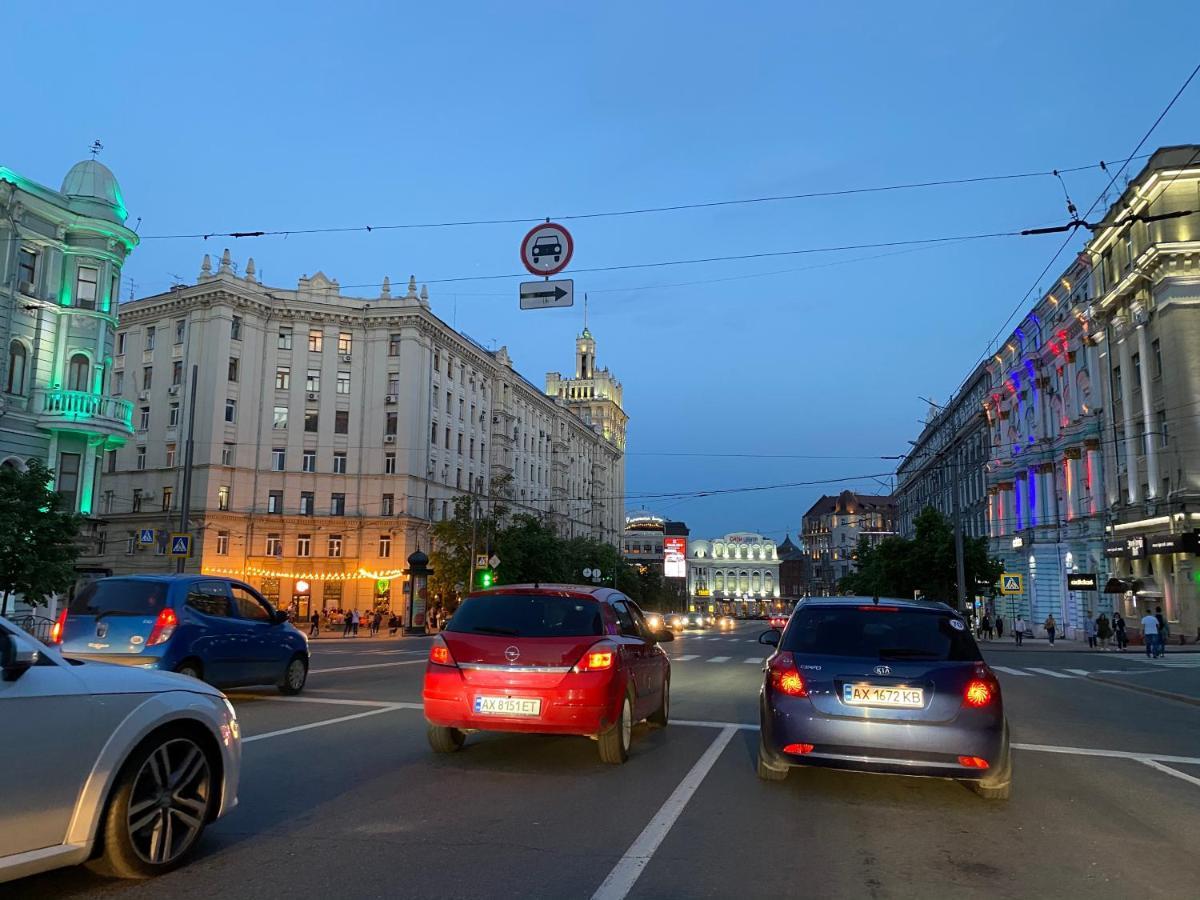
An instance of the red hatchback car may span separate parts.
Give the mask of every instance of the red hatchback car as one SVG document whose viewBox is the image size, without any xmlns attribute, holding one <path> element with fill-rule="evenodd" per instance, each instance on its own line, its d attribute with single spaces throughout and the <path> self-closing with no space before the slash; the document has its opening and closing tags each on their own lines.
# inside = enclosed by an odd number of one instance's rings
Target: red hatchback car
<svg viewBox="0 0 1200 900">
<path fill-rule="evenodd" d="M 469 731 L 486 731 L 581 735 L 597 739 L 602 761 L 618 765 L 628 758 L 633 724 L 644 719 L 665 727 L 669 712 L 670 663 L 659 642 L 674 640 L 670 630 L 651 631 L 637 605 L 614 589 L 564 585 L 515 585 L 473 594 L 466 598 L 431 646 L 422 693 L 430 745 L 438 753 L 460 750 Z"/>
</svg>

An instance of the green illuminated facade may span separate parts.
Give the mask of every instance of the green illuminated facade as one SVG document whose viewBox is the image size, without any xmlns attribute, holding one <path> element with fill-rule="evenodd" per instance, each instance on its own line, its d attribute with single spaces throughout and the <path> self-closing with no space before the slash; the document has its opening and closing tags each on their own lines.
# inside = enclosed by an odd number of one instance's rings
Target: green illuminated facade
<svg viewBox="0 0 1200 900">
<path fill-rule="evenodd" d="M 56 192 L 0 165 L 0 465 L 22 467 L 33 456 L 46 462 L 56 473 L 56 488 L 79 513 L 92 515 L 105 452 L 121 446 L 132 434 L 132 402 L 119 397 L 110 382 L 122 264 L 139 240 L 125 225 L 127 214 L 117 180 L 105 166 L 92 158 L 73 166 Z"/>
</svg>

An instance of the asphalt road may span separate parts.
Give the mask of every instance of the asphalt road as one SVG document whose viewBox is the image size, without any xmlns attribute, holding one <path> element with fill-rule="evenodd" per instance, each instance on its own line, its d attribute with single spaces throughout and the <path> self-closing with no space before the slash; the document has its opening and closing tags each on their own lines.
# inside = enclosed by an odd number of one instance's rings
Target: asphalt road
<svg viewBox="0 0 1200 900">
<path fill-rule="evenodd" d="M 678 898 L 683 897 L 1184 897 L 1198 892 L 1191 856 L 1200 813 L 1200 707 L 1122 688 L 1157 669 L 1134 655 L 1060 653 L 989 645 L 984 652 L 998 669 L 1015 744 L 1015 792 L 1008 803 L 990 803 L 952 782 L 810 770 L 794 771 L 784 783 L 762 783 L 755 778 L 756 694 L 767 649 L 756 642 L 760 623 L 745 623 L 732 634 L 687 634 L 666 646 L 673 659 L 672 723 L 666 730 L 636 729 L 630 761 L 620 768 L 600 764 L 593 742 L 575 738 L 474 735 L 460 754 L 435 757 L 426 745 L 419 686 L 429 639 L 315 643 L 310 685 L 299 699 L 284 699 L 272 691 L 234 693 L 246 741 L 239 808 L 207 831 L 199 856 L 178 872 L 145 884 L 104 880 L 78 868 L 0 886 L 0 896 L 137 898 L 426 897 Z"/>
</svg>

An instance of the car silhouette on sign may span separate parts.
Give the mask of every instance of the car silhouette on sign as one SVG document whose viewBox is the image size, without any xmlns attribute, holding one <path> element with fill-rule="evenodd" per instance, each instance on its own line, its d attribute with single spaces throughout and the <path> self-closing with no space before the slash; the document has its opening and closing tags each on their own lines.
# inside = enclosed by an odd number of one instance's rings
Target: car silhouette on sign
<svg viewBox="0 0 1200 900">
<path fill-rule="evenodd" d="M 554 235 L 545 235 L 536 238 L 531 249 L 531 253 L 534 263 L 539 263 L 545 256 L 553 256 L 553 261 L 557 263 L 561 260 L 562 250 L 560 238 Z"/>
</svg>

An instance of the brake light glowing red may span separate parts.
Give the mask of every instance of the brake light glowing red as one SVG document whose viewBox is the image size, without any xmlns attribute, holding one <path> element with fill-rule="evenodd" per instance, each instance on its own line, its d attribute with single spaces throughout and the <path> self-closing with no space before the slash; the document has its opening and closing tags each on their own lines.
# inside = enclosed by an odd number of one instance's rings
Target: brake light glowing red
<svg viewBox="0 0 1200 900">
<path fill-rule="evenodd" d="M 593 649 L 585 654 L 576 666 L 576 670 L 580 672 L 591 671 L 602 671 L 611 669 L 615 663 L 615 653 L 610 649 Z"/>
<path fill-rule="evenodd" d="M 54 644 L 62 643 L 67 615 L 67 611 L 65 608 L 59 615 L 57 619 L 51 628 L 50 635 L 50 642 Z"/>
<path fill-rule="evenodd" d="M 959 756 L 958 761 L 960 765 L 966 768 L 985 769 L 989 768 L 989 763 L 983 758 L 972 756 Z"/>
<path fill-rule="evenodd" d="M 456 663 L 447 645 L 442 637 L 439 635 L 431 646 L 429 657 L 429 661 L 434 664 L 444 666 L 455 667 Z"/>
<path fill-rule="evenodd" d="M 964 704 L 970 707 L 979 708 L 986 706 L 990 703 L 993 697 L 992 687 L 987 681 L 979 679 L 973 679 L 967 684 L 964 694 Z"/>
<path fill-rule="evenodd" d="M 796 667 L 792 653 L 784 652 L 772 657 L 769 667 L 771 687 L 778 692 L 795 697 L 807 697 L 808 693 L 805 680 Z"/>
<path fill-rule="evenodd" d="M 885 612 L 898 612 L 900 608 L 892 606 L 882 606 L 871 604 L 873 605 L 861 605 L 857 607 L 859 610 Z"/>
<path fill-rule="evenodd" d="M 802 755 L 810 753 L 814 750 L 814 745 L 810 743 L 793 743 L 786 745 L 782 751 L 789 754 Z"/>
<path fill-rule="evenodd" d="M 147 646 L 154 646 L 166 642 L 172 635 L 178 623 L 176 615 L 171 608 L 167 607 L 161 610 L 156 619 L 146 643 Z"/>
</svg>

